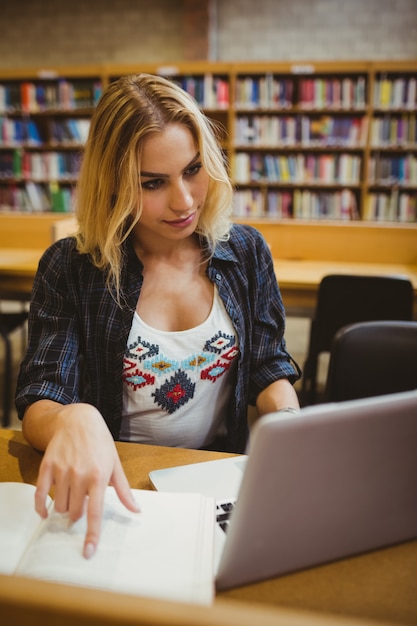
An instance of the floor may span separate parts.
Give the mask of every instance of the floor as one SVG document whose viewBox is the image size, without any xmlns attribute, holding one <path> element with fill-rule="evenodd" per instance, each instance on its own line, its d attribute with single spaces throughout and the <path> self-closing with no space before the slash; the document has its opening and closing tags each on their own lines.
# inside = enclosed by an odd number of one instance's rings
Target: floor
<svg viewBox="0 0 417 626">
<path fill-rule="evenodd" d="M 287 323 L 286 338 L 288 350 L 302 368 L 304 362 L 308 343 L 309 326 L 310 322 L 308 318 L 296 317 L 287 317 Z M 22 354 L 22 332 L 18 330 L 12 334 L 13 355 L 14 377 L 14 384 L 15 386 L 19 364 Z M 3 395 L 3 370 L 4 346 L 0 344 L 0 399 Z M 20 429 L 21 426 L 13 407 L 11 424 L 11 428 Z M 319 378 L 322 385 L 325 378 L 326 364 L 324 360 L 321 364 Z M 296 389 L 300 391 L 300 383 L 296 383 Z"/>
</svg>

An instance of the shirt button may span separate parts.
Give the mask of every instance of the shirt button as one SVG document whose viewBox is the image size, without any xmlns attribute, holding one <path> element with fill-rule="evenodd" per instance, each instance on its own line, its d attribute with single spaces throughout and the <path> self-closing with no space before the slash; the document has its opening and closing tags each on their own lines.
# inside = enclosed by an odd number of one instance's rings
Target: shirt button
<svg viewBox="0 0 417 626">
<path fill-rule="evenodd" d="M 221 280 L 221 275 L 220 274 L 216 274 L 216 280 L 219 281 Z"/>
</svg>

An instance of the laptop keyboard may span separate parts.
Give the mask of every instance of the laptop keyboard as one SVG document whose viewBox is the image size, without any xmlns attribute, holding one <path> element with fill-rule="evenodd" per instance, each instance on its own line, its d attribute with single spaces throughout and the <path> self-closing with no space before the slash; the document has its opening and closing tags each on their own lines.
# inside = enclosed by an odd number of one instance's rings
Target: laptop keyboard
<svg viewBox="0 0 417 626">
<path fill-rule="evenodd" d="M 222 530 L 226 533 L 228 528 L 230 515 L 235 505 L 236 501 L 227 501 L 223 502 L 216 502 L 216 521 Z"/>
</svg>

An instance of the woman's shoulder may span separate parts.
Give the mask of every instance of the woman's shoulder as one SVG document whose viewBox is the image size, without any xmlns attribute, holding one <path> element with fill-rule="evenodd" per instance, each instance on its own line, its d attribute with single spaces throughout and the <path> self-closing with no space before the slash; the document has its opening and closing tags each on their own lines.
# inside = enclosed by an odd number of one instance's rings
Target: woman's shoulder
<svg viewBox="0 0 417 626">
<path fill-rule="evenodd" d="M 254 227 L 248 224 L 244 224 L 234 223 L 230 231 L 229 244 L 238 252 L 241 250 L 251 250 L 255 249 L 258 250 L 266 248 L 267 246 L 266 242 L 261 232 Z"/>
<path fill-rule="evenodd" d="M 81 256 L 77 251 L 75 237 L 66 237 L 58 240 L 49 246 L 43 253 L 41 259 L 41 263 L 47 263 L 49 264 L 55 260 L 66 261 L 73 259 L 75 260 Z"/>
<path fill-rule="evenodd" d="M 217 260 L 235 263 L 245 267 L 254 269 L 256 265 L 262 265 L 266 263 L 270 257 L 270 250 L 262 234 L 255 228 L 249 225 L 243 224 L 233 224 L 230 230 L 229 235 L 227 240 L 217 245 L 213 255 Z"/>
<path fill-rule="evenodd" d="M 56 241 L 45 250 L 40 260 L 34 283 L 35 290 L 54 292 L 59 293 L 64 297 L 75 294 L 80 297 L 88 297 L 94 287 L 104 285 L 103 275 L 101 271 L 95 267 L 89 256 L 78 251 L 76 239 L 72 236 Z"/>
<path fill-rule="evenodd" d="M 230 237 L 233 239 L 244 239 L 256 241 L 263 240 L 263 236 L 260 231 L 253 226 L 249 224 L 233 223 L 230 232 Z"/>
<path fill-rule="evenodd" d="M 44 273 L 59 275 L 68 274 L 77 274 L 94 271 L 94 267 L 88 255 L 80 253 L 77 248 L 77 243 L 75 237 L 70 236 L 59 240 L 50 245 L 44 252 L 39 263 L 39 270 Z"/>
</svg>

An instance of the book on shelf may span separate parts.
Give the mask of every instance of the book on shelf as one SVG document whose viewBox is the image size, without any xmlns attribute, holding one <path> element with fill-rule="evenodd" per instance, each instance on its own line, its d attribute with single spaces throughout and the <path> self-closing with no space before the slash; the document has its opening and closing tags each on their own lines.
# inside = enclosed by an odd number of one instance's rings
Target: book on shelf
<svg viewBox="0 0 417 626">
<path fill-rule="evenodd" d="M 59 79 L 55 80 L 36 81 L 24 80 L 19 83 L 13 83 L 0 85 L 0 113 L 13 112 L 20 112 L 24 114 L 29 114 L 54 110 L 70 110 L 94 107 L 101 95 L 102 91 L 101 81 L 92 79 L 74 80 Z"/>
<path fill-rule="evenodd" d="M 326 154 L 301 153 L 288 155 L 278 154 L 245 153 L 237 153 L 234 164 L 234 179 L 239 184 L 262 182 L 270 183 L 329 184 L 358 185 L 360 178 L 361 158 L 356 155 L 346 153 Z"/>
<path fill-rule="evenodd" d="M 239 190 L 234 192 L 233 207 L 233 215 L 236 217 L 257 217 L 264 216 L 263 198 L 260 189 L 248 189 L 246 190 Z"/>
<path fill-rule="evenodd" d="M 69 131 L 70 136 L 72 140 L 77 142 L 81 144 L 85 144 L 87 140 L 90 127 L 90 119 L 77 119 L 71 118 L 66 121 L 66 126 Z"/>
<path fill-rule="evenodd" d="M 363 147 L 366 143 L 368 123 L 366 117 L 348 118 L 341 117 L 297 115 L 293 116 L 259 115 L 238 115 L 235 124 L 235 145 L 240 146 L 261 146 L 287 147 L 299 145 L 301 147 L 348 147 L 352 148 Z"/>
<path fill-rule="evenodd" d="M 26 81 L 21 83 L 20 88 L 21 109 L 23 113 L 37 112 L 38 108 L 38 104 L 36 98 L 36 94 L 35 85 L 30 82 Z"/>
<path fill-rule="evenodd" d="M 36 184 L 32 181 L 28 181 L 25 183 L 25 187 L 28 198 L 29 204 L 33 212 L 38 212 L 47 211 L 51 209 L 50 201 L 42 185 Z"/>
<path fill-rule="evenodd" d="M 416 110 L 417 104 L 417 78 L 414 76 L 389 76 L 386 74 L 382 74 L 375 79 L 373 99 L 375 107 L 383 109 L 403 109 Z"/>
<path fill-rule="evenodd" d="M 194 76 L 190 75 L 179 77 L 177 80 L 178 84 L 194 98 L 201 108 L 209 109 L 227 109 L 229 105 L 229 85 L 227 79 L 219 76 L 215 76 L 209 72 L 201 76 Z"/>
<path fill-rule="evenodd" d="M 398 184 L 408 186 L 417 186 L 417 157 L 412 154 L 385 156 L 379 154 L 372 156 L 369 162 L 369 184 L 392 185 Z"/>
<path fill-rule="evenodd" d="M 22 153 L 17 149 L 10 150 L 0 151 L 0 180 L 10 180 L 15 178 L 19 176 L 21 172 Z"/>
<path fill-rule="evenodd" d="M 293 78 L 280 77 L 275 76 L 271 73 L 267 73 L 262 76 L 241 76 L 237 78 L 236 85 L 235 102 L 238 109 L 288 109 L 293 106 L 294 84 Z"/>
<path fill-rule="evenodd" d="M 39 182 L 48 181 L 63 180 L 76 181 L 80 168 L 81 156 L 79 151 L 62 151 L 24 152 L 21 161 L 21 170 L 20 174 L 26 179 L 31 179 Z"/>
<path fill-rule="evenodd" d="M 403 192 L 399 194 L 397 209 L 398 222 L 399 221 L 404 223 L 409 222 L 417 222 L 417 196 L 407 193 Z"/>
<path fill-rule="evenodd" d="M 344 189 L 333 193 L 305 190 L 301 191 L 295 188 L 293 198 L 293 217 L 299 219 L 316 219 L 355 220 L 359 218 L 355 193 L 348 189 Z"/>
<path fill-rule="evenodd" d="M 59 185 L 57 181 L 53 181 L 48 184 L 50 203 L 50 211 L 56 212 L 71 213 L 74 209 L 74 202 L 75 188 L 72 186 L 65 186 Z"/>
<path fill-rule="evenodd" d="M 0 186 L 0 210 L 8 212 L 11 211 L 22 211 L 24 208 L 24 200 L 20 199 L 21 190 L 16 184 L 12 183 L 6 186 Z"/>
<path fill-rule="evenodd" d="M 416 123 L 416 116 L 413 114 L 407 114 L 395 115 L 386 114 L 382 117 L 377 117 L 372 120 L 371 127 L 371 147 L 397 147 L 414 148 L 417 146 Z"/>
<path fill-rule="evenodd" d="M 233 177 L 236 183 L 245 183 L 249 182 L 250 178 L 250 161 L 248 153 L 236 153 L 233 163 Z"/>
<path fill-rule="evenodd" d="M 282 219 L 287 219 L 293 217 L 293 192 L 270 190 L 267 195 L 266 217 Z"/>
<path fill-rule="evenodd" d="M 226 109 L 230 106 L 229 95 L 229 84 L 227 80 L 220 78 L 216 78 L 215 83 L 216 103 L 216 107 L 220 109 Z"/>
<path fill-rule="evenodd" d="M 74 209 L 74 201 L 75 189 L 73 185 L 61 185 L 55 181 L 48 183 L 41 183 L 29 180 L 24 182 L 10 182 L 5 186 L 0 186 L 0 209 L 7 211 L 19 211 L 32 213 L 37 212 L 49 212 L 72 213 Z"/>
<path fill-rule="evenodd" d="M 82 555 L 86 526 L 85 514 L 79 521 L 70 522 L 68 515 L 56 513 L 50 499 L 48 519 L 43 520 L 34 511 L 35 486 L 23 483 L 2 482 L 0 486 L 0 499 L 8 505 L 0 507 L 0 573 L 30 577 L 69 584 L 189 603 L 209 604 L 213 601 L 214 587 L 213 558 L 215 512 L 214 500 L 199 494 L 182 493 L 178 494 L 139 490 L 132 490 L 141 509 L 140 513 L 132 513 L 121 504 L 113 488 L 107 487 L 100 541 L 94 556 L 87 560 Z"/>
<path fill-rule="evenodd" d="M 90 125 L 90 119 L 84 119 L 64 118 L 62 119 L 53 119 L 49 121 L 49 127 L 50 143 L 57 145 L 64 144 L 69 144 L 82 145 L 86 143 Z"/>
<path fill-rule="evenodd" d="M 25 138 L 28 144 L 38 146 L 42 145 L 43 141 L 39 128 L 36 122 L 32 119 L 27 119 L 25 126 Z"/>
<path fill-rule="evenodd" d="M 0 145 L 5 146 L 23 146 L 27 144 L 31 146 L 38 146 L 42 145 L 43 141 L 38 125 L 32 118 L 16 119 L 0 116 Z"/>
<path fill-rule="evenodd" d="M 306 77 L 300 79 L 300 93 L 299 104 L 302 108 L 309 109 L 332 109 L 336 110 L 345 109 L 363 109 L 366 104 L 366 80 L 364 76 L 335 78 L 318 78 Z"/>
<path fill-rule="evenodd" d="M 364 210 L 363 219 L 370 221 L 393 221 L 403 223 L 411 223 L 417 221 L 417 198 L 415 194 L 411 194 L 403 191 L 398 188 L 394 188 L 391 192 L 369 193 L 366 198 L 364 205 Z"/>
</svg>

